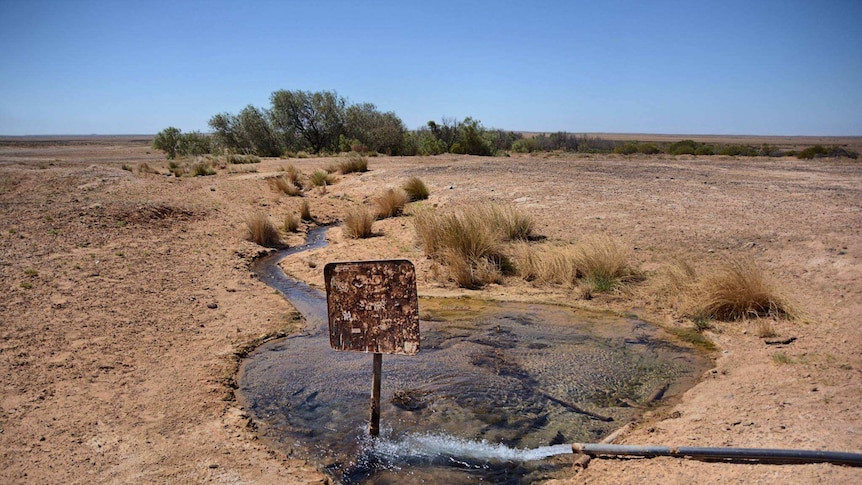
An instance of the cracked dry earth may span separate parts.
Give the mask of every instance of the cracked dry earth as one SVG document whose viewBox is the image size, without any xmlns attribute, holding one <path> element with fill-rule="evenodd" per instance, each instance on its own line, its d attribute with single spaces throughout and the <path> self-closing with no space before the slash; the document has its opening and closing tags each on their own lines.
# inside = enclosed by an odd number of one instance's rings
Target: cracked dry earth
<svg viewBox="0 0 862 485">
<path fill-rule="evenodd" d="M 323 483 L 326 478 L 304 462 L 270 450 L 255 434 L 254 424 L 232 397 L 232 382 L 239 356 L 257 341 L 296 330 L 300 322 L 290 305 L 250 274 L 248 264 L 262 249 L 244 240 L 245 217 L 258 210 L 277 220 L 298 207 L 298 199 L 273 193 L 263 178 L 291 162 L 306 173 L 333 160 L 265 160 L 252 172 L 230 166 L 209 177 L 175 177 L 124 170 L 145 163 L 166 174 L 167 163 L 141 140 L 107 140 L 73 143 L 4 143 L 0 152 L 0 483 Z M 781 338 L 797 337 L 784 346 L 767 345 L 756 333 L 757 322 L 719 323 L 706 334 L 717 346 L 715 366 L 691 389 L 661 409 L 647 414 L 617 441 L 628 444 L 804 448 L 862 452 L 862 349 L 859 320 L 862 310 L 862 165 L 855 161 L 742 158 L 681 158 L 596 156 L 488 158 L 443 156 L 427 158 L 370 158 L 370 172 L 342 176 L 325 193 L 314 189 L 305 195 L 319 224 L 339 220 L 348 208 L 414 175 L 423 179 L 433 193 L 427 204 L 443 208 L 487 199 L 514 203 L 534 216 L 539 232 L 553 242 L 575 242 L 585 235 L 603 233 L 629 241 L 639 266 L 650 276 L 677 257 L 703 268 L 729 257 L 745 256 L 763 265 L 809 316 L 804 322 L 773 322 Z M 582 301 L 571 288 L 534 286 L 513 278 L 479 291 L 459 290 L 414 245 L 409 216 L 376 223 L 380 237 L 359 241 L 345 240 L 337 228 L 327 232 L 331 245 L 283 262 L 287 273 L 321 286 L 323 264 L 333 260 L 405 257 L 416 262 L 420 294 L 558 302 L 601 311 L 631 312 L 668 328 L 692 328 L 671 305 L 635 289 Z M 586 470 L 575 469 L 560 483 L 862 483 L 862 469 L 829 465 L 756 465 L 659 459 L 593 460 Z M 296 245 L 303 237 L 297 233 L 287 241 Z"/>
</svg>

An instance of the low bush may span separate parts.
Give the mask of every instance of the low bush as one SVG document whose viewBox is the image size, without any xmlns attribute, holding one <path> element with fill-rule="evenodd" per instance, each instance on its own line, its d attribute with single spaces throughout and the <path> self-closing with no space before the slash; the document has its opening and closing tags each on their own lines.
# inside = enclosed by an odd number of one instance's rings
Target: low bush
<svg viewBox="0 0 862 485">
<path fill-rule="evenodd" d="M 247 230 L 246 239 L 264 247 L 274 247 L 280 245 L 280 238 L 277 229 L 266 214 L 256 213 L 248 218 L 246 222 Z"/>
<path fill-rule="evenodd" d="M 373 223 L 375 218 L 371 211 L 365 207 L 361 206 L 357 206 L 350 209 L 345 217 L 343 230 L 346 237 L 356 239 L 366 238 L 373 235 Z"/>
<path fill-rule="evenodd" d="M 429 190 L 422 180 L 417 177 L 412 177 L 406 181 L 402 187 L 407 194 L 411 202 L 414 201 L 424 200 L 428 198 L 430 194 Z"/>
<path fill-rule="evenodd" d="M 378 219 L 384 219 L 401 215 L 405 206 L 409 200 L 408 194 L 402 189 L 389 188 L 385 192 L 374 199 L 374 203 L 376 210 L 376 215 Z"/>
</svg>

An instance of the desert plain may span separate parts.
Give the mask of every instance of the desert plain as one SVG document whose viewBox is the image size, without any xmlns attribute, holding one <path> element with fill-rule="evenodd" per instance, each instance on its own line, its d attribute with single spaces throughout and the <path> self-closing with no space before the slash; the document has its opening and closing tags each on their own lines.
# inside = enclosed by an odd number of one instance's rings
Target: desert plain
<svg viewBox="0 0 862 485">
<path fill-rule="evenodd" d="M 714 364 L 691 389 L 643 415 L 616 443 L 627 444 L 793 448 L 862 452 L 862 162 L 856 160 L 710 156 L 539 154 L 505 157 L 370 157 L 368 173 L 340 175 L 326 190 L 310 189 L 300 199 L 275 192 L 267 181 L 290 163 L 306 174 L 333 163 L 337 158 L 264 159 L 258 164 L 218 168 L 213 176 L 171 177 L 163 154 L 150 148 L 148 137 L 2 139 L 0 150 L 0 483 L 327 483 L 327 477 L 305 461 L 268 447 L 233 392 L 239 358 L 261 341 L 296 331 L 303 322 L 288 302 L 252 275 L 248 264 L 266 249 L 246 240 L 246 219 L 261 212 L 278 223 L 305 199 L 317 224 L 337 224 L 349 209 L 416 175 L 432 192 L 423 205 L 440 209 L 488 201 L 512 204 L 531 215 L 546 243 L 572 243 L 600 233 L 625 241 L 646 280 L 587 300 L 576 287 L 533 284 L 513 276 L 479 290 L 459 289 L 417 245 L 410 215 L 375 222 L 377 237 L 352 241 L 335 226 L 327 232 L 330 245 L 283 261 L 285 272 L 320 287 L 325 263 L 336 260 L 406 258 L 416 263 L 420 295 L 551 302 L 602 312 L 630 313 L 662 327 L 690 332 L 695 324 L 674 306 L 673 295 L 656 296 L 652 289 L 669 263 L 683 259 L 702 272 L 727 259 L 742 258 L 757 263 L 803 311 L 804 319 L 768 319 L 783 344 L 769 344 L 759 335 L 760 321 L 713 322 L 701 333 L 715 345 Z M 860 483 L 862 469 L 826 464 L 786 465 L 711 463 L 670 458 L 593 460 L 586 469 L 575 468 L 555 483 Z M 301 244 L 303 232 L 284 235 L 287 245 Z M 858 150 L 859 138 L 846 140 Z M 769 141 L 794 145 L 800 140 Z"/>
</svg>

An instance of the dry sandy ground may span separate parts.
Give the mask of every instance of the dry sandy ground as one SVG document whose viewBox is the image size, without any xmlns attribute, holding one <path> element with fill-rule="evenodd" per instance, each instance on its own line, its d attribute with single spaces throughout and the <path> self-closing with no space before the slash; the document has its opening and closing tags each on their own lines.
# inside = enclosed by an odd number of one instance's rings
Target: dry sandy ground
<svg viewBox="0 0 862 485">
<path fill-rule="evenodd" d="M 231 384 L 239 351 L 262 338 L 295 329 L 298 321 L 290 305 L 250 274 L 247 263 L 261 248 L 243 240 L 245 217 L 258 210 L 278 221 L 300 201 L 274 193 L 262 178 L 289 162 L 266 159 L 254 174 L 220 172 L 214 177 L 178 178 L 122 170 L 144 161 L 167 172 L 161 156 L 140 143 L 116 141 L 99 144 L 0 146 L 0 374 L 0 483 L 168 483 L 320 483 L 326 479 L 310 466 L 267 449 L 232 396 Z M 703 267 L 731 256 L 745 255 L 763 265 L 810 315 L 808 322 L 775 322 L 780 335 L 798 339 L 782 348 L 766 344 L 756 335 L 754 322 L 720 324 L 708 335 L 719 347 L 715 367 L 671 406 L 646 417 L 619 441 L 631 444 L 805 448 L 862 452 L 862 351 L 859 318 L 862 313 L 862 163 L 851 161 L 778 159 L 577 157 L 487 158 L 441 156 L 429 158 L 372 158 L 368 174 L 344 176 L 324 194 L 314 190 L 305 197 L 321 223 L 337 221 L 351 204 L 360 203 L 415 174 L 433 191 L 428 204 L 444 207 L 461 202 L 493 200 L 515 203 L 535 216 L 539 230 L 549 241 L 574 242 L 588 234 L 605 233 L 629 240 L 639 265 L 651 275 L 677 256 Z M 337 228 L 329 231 L 331 246 L 284 262 L 287 271 L 319 285 L 325 262 L 341 259 L 408 257 L 417 262 L 421 293 L 566 302 L 579 307 L 631 312 L 665 326 L 691 327 L 668 306 L 632 291 L 583 301 L 569 288 L 538 288 L 513 280 L 478 291 L 457 290 L 414 245 L 409 217 L 378 222 L 379 237 L 361 241 L 344 240 Z M 862 469 L 825 465 L 755 465 L 707 463 L 672 459 L 594 460 L 586 470 L 573 470 L 564 483 L 862 483 Z M 291 160 L 306 173 L 328 160 Z"/>
</svg>

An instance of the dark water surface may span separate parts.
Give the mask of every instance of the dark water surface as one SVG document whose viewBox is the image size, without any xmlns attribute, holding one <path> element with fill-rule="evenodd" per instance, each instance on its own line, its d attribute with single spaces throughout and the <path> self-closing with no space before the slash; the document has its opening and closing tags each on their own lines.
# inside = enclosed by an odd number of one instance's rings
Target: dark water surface
<svg viewBox="0 0 862 485">
<path fill-rule="evenodd" d="M 239 373 L 239 396 L 273 446 L 304 456 L 342 483 L 524 483 L 553 475 L 569 466 L 565 460 L 542 458 L 572 451 L 565 443 L 597 441 L 641 412 L 649 397 L 670 384 L 665 396 L 677 394 L 688 388 L 709 364 L 704 355 L 674 343 L 662 330 L 636 319 L 588 313 L 551 305 L 485 302 L 467 299 L 420 299 L 421 352 L 415 356 L 384 356 L 380 438 L 374 441 L 367 436 L 372 362 L 371 354 L 335 352 L 329 346 L 324 293 L 285 277 L 275 263 L 285 256 L 325 244 L 323 228 L 311 232 L 308 246 L 293 248 L 258 261 L 254 268 L 260 278 L 284 294 L 308 320 L 304 333 L 262 345 L 246 359 Z"/>
</svg>

